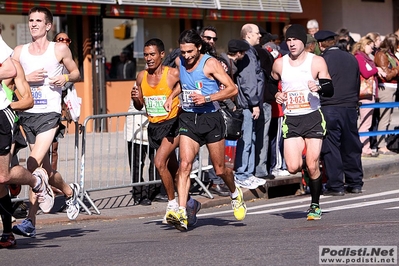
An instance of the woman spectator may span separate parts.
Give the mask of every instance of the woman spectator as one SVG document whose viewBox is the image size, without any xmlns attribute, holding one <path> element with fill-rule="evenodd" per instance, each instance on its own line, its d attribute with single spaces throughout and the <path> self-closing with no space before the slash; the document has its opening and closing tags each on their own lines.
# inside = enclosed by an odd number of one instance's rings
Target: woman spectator
<svg viewBox="0 0 399 266">
<path fill-rule="evenodd" d="M 377 76 L 384 76 L 385 74 L 381 68 L 376 66 L 370 56 L 374 48 L 375 44 L 371 38 L 365 36 L 359 40 L 359 42 L 354 45 L 352 52 L 355 56 L 357 60 L 359 65 L 360 75 L 365 79 L 374 78 L 373 87 L 373 93 L 370 97 L 364 98 L 360 98 L 359 102 L 363 104 L 364 103 L 375 103 L 375 94 L 377 87 L 378 83 Z M 371 126 L 372 122 L 373 108 L 359 108 L 359 132 L 367 132 Z M 369 137 L 360 137 L 360 140 L 363 146 L 362 151 L 362 156 L 367 157 L 377 157 L 378 153 L 372 151 L 370 147 L 370 141 Z"/>
<path fill-rule="evenodd" d="M 377 32 L 369 32 L 366 36 L 373 40 L 374 44 L 374 48 L 372 53 L 369 55 L 374 61 L 374 57 L 377 51 L 379 51 L 379 50 L 381 43 L 381 37 L 379 33 Z"/>
<path fill-rule="evenodd" d="M 384 77 L 379 76 L 379 84 L 378 94 L 379 102 L 395 102 L 395 95 L 397 88 L 397 82 L 399 71 L 399 63 L 398 59 L 394 55 L 398 46 L 398 37 L 394 34 L 388 34 L 384 39 L 380 47 L 380 51 L 377 52 L 375 56 L 374 61 L 377 67 L 381 67 L 386 74 L 386 76 Z M 381 108 L 380 113 L 378 127 L 378 131 L 382 131 L 387 130 L 390 124 L 393 108 Z M 386 147 L 387 145 L 384 134 L 377 137 L 378 151 L 380 154 L 391 155 L 397 154 L 393 152 Z"/>
</svg>

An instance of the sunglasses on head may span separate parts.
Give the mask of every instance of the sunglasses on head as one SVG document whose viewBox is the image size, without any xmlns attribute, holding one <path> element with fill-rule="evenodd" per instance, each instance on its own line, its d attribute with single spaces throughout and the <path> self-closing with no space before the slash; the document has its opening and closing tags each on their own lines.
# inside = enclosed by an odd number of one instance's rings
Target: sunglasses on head
<svg viewBox="0 0 399 266">
<path fill-rule="evenodd" d="M 202 37 L 209 41 L 210 41 L 212 38 L 215 43 L 218 39 L 217 37 L 205 36 Z"/>
<path fill-rule="evenodd" d="M 72 42 L 71 39 L 67 38 L 63 38 L 61 37 L 57 39 L 57 42 L 62 42 L 70 44 Z"/>
</svg>

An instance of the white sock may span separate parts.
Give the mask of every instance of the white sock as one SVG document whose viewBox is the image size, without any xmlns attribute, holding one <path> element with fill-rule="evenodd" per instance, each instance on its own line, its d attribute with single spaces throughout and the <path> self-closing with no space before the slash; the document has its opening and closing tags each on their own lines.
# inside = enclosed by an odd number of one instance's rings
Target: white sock
<svg viewBox="0 0 399 266">
<path fill-rule="evenodd" d="M 234 199 L 238 197 L 239 193 L 236 187 L 235 190 L 232 194 L 231 192 L 231 198 Z"/>
<path fill-rule="evenodd" d="M 174 200 L 168 200 L 168 206 L 178 206 L 178 204 L 176 200 L 177 199 L 172 199 Z"/>
</svg>

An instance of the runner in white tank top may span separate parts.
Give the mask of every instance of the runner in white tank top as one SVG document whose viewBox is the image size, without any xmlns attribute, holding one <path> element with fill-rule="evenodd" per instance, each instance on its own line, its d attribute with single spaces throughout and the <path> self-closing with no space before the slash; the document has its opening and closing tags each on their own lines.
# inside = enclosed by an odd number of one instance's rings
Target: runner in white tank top
<svg viewBox="0 0 399 266">
<path fill-rule="evenodd" d="M 42 55 L 34 55 L 29 52 L 29 46 L 33 45 L 30 43 L 23 45 L 20 56 L 20 61 L 25 73 L 31 73 L 38 69 L 44 69 L 45 72 L 44 79 L 38 82 L 29 82 L 34 100 L 34 107 L 25 111 L 28 113 L 48 113 L 52 112 L 61 113 L 61 104 L 62 86 L 58 86 L 54 84 L 50 84 L 50 77 L 62 76 L 63 66 L 57 59 L 55 52 L 55 42 L 49 42 L 47 49 Z"/>
<path fill-rule="evenodd" d="M 309 183 L 311 198 L 310 208 L 308 210 L 307 220 L 317 220 L 321 219 L 321 210 L 319 205 L 319 201 L 322 190 L 322 181 L 319 164 L 319 160 L 322 143 L 325 132 L 325 121 L 320 109 L 320 102 L 318 92 L 327 97 L 327 91 L 333 91 L 331 78 L 328 72 L 327 64 L 322 57 L 310 54 L 304 50 L 307 38 L 306 30 L 302 25 L 294 24 L 286 30 L 286 40 L 290 53 L 274 62 L 270 80 L 270 84 L 269 88 L 276 99 L 276 102 L 283 105 L 285 115 L 282 128 L 284 140 L 284 155 L 286 162 L 288 171 L 293 174 L 301 171 L 303 166 L 303 158 L 302 153 L 306 147 L 306 153 L 305 158 L 307 171 L 310 177 Z M 278 80 L 282 80 L 282 92 L 278 91 Z M 320 85 L 316 84 L 315 80 L 319 80 Z"/>
<path fill-rule="evenodd" d="M 47 34 L 51 29 L 53 22 L 53 14 L 46 8 L 38 6 L 32 8 L 29 12 L 28 26 L 32 37 L 32 43 L 17 46 L 14 50 L 13 58 L 20 62 L 25 72 L 26 79 L 30 85 L 35 102 L 34 107 L 21 114 L 20 120 L 31 149 L 31 154 L 27 162 L 27 168 L 31 172 L 38 167 L 44 167 L 41 171 L 47 173 L 52 184 L 53 184 L 65 194 L 66 198 L 67 212 L 68 218 L 72 220 L 76 218 L 79 213 L 79 205 L 77 202 L 77 198 L 80 188 L 79 184 L 66 184 L 60 173 L 52 169 L 48 154 L 49 149 L 59 126 L 61 114 L 61 94 L 62 88 L 68 81 L 75 82 L 79 80 L 80 74 L 76 64 L 73 59 L 69 48 L 64 42 L 56 43 L 48 41 Z M 21 223 L 13 227 L 13 232 L 17 234 L 30 237 L 34 237 L 36 233 L 35 227 L 36 215 L 38 209 L 37 198 L 30 196 L 31 202 L 28 218 Z M 67 69 L 70 74 L 62 74 L 63 66 Z M 52 193 L 52 188 L 48 190 Z M 50 210 L 47 208 L 46 213 Z"/>
<path fill-rule="evenodd" d="M 320 107 L 320 102 L 319 93 L 310 91 L 308 84 L 309 81 L 314 80 L 311 69 L 314 54 L 303 52 L 306 54 L 306 58 L 304 62 L 298 66 L 292 66 L 290 62 L 290 58 L 288 54 L 283 57 L 283 65 L 281 78 L 282 82 L 282 92 L 287 94 L 287 100 L 283 104 L 283 110 L 285 115 L 296 115 L 307 114 L 319 109 Z"/>
</svg>

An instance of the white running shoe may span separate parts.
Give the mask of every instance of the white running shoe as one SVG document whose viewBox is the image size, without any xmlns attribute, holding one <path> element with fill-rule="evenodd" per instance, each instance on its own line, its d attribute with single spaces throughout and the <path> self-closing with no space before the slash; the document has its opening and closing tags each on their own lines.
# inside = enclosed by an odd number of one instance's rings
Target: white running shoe
<svg viewBox="0 0 399 266">
<path fill-rule="evenodd" d="M 49 213 L 51 210 L 54 204 L 54 194 L 48 182 L 48 176 L 46 170 L 40 167 L 39 167 L 31 174 L 33 175 L 40 178 L 41 179 L 41 183 L 40 187 L 37 191 L 33 191 L 35 192 L 38 199 L 40 209 L 45 213 Z"/>
<path fill-rule="evenodd" d="M 258 184 L 258 186 L 262 186 L 266 184 L 266 180 L 264 179 L 258 178 L 252 175 L 252 176 L 249 177 L 249 179 L 250 179 L 252 183 Z"/>
<path fill-rule="evenodd" d="M 80 209 L 80 206 L 77 200 L 78 197 L 80 193 L 80 188 L 79 184 L 75 183 L 70 183 L 72 184 L 69 184 L 73 192 L 73 195 L 70 197 L 66 199 L 67 211 L 67 216 L 70 220 L 74 220 L 78 217 Z"/>
<path fill-rule="evenodd" d="M 256 189 L 259 185 L 256 183 L 250 178 L 248 178 L 244 180 L 240 180 L 236 178 L 235 177 L 235 182 L 237 186 L 244 188 L 252 189 Z"/>
<path fill-rule="evenodd" d="M 287 170 L 279 169 L 275 169 L 277 170 L 272 170 L 272 175 L 277 176 L 287 176 L 291 175 Z"/>
</svg>

